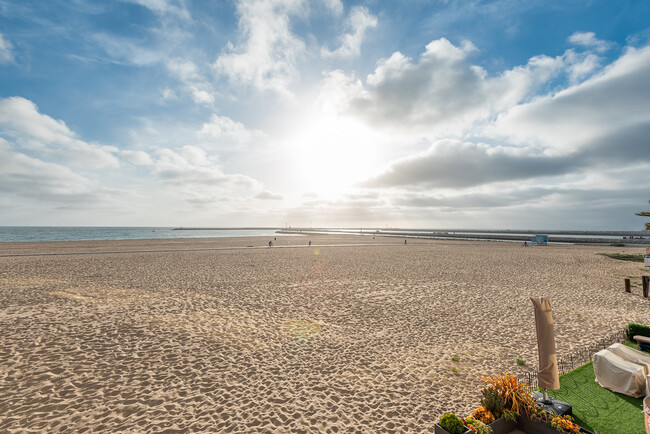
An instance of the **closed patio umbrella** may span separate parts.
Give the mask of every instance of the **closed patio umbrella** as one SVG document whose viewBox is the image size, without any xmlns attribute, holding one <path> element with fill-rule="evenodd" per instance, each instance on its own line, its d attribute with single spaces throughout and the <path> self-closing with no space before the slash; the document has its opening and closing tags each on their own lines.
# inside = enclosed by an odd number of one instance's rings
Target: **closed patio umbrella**
<svg viewBox="0 0 650 434">
<path fill-rule="evenodd" d="M 556 390 L 560 388 L 558 368 L 555 342 L 551 303 L 551 297 L 530 298 L 534 306 L 537 336 L 539 359 L 538 386 L 544 389 L 544 400 L 547 402 L 546 389 Z"/>
</svg>

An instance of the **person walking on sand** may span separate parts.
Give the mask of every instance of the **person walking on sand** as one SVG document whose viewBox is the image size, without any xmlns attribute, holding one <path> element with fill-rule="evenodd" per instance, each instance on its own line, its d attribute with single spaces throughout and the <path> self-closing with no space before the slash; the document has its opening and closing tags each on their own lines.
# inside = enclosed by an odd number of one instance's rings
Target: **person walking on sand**
<svg viewBox="0 0 650 434">
<path fill-rule="evenodd" d="M 404 242 L 404 245 L 407 245 L 407 240 L 405 238 Z"/>
<path fill-rule="evenodd" d="M 309 244 L 310 247 L 312 243 L 310 239 Z"/>
<path fill-rule="evenodd" d="M 271 246 L 272 248 L 272 241 L 270 240 L 268 244 L 270 248 Z"/>
</svg>

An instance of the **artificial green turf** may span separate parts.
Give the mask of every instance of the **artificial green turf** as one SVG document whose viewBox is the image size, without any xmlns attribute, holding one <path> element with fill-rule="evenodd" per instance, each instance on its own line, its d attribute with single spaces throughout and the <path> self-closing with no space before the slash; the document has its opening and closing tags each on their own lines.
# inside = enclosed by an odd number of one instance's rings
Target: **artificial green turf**
<svg viewBox="0 0 650 434">
<path fill-rule="evenodd" d="M 548 394 L 556 398 L 569 403 L 573 406 L 573 413 L 576 423 L 591 431 L 599 433 L 636 434 L 644 432 L 643 399 L 630 397 L 607 390 L 595 382 L 595 376 L 592 361 L 560 377 L 560 390 L 548 390 Z"/>
<path fill-rule="evenodd" d="M 629 341 L 625 341 L 624 344 L 625 345 L 630 347 L 634 349 L 637 349 L 637 344 L 635 342 Z"/>
</svg>

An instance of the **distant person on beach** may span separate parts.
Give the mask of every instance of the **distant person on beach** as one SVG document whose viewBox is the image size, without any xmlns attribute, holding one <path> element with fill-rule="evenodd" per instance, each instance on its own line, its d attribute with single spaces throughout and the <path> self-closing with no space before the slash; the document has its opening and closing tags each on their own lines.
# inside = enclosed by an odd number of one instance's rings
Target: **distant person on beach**
<svg viewBox="0 0 650 434">
<path fill-rule="evenodd" d="M 405 238 L 404 243 L 406 245 L 407 245 L 407 241 Z"/>
<path fill-rule="evenodd" d="M 270 242 L 268 244 L 270 248 L 272 245 L 272 241 L 268 241 Z"/>
<path fill-rule="evenodd" d="M 524 243 L 524 247 L 527 247 L 528 245 L 526 240 Z"/>
<path fill-rule="evenodd" d="M 309 244 L 310 247 L 312 243 L 310 239 Z"/>
</svg>

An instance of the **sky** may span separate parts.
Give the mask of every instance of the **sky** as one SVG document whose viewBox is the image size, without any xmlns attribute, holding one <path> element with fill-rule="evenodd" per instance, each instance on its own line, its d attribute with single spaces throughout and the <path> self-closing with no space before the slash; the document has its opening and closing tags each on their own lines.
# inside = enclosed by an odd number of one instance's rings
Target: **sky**
<svg viewBox="0 0 650 434">
<path fill-rule="evenodd" d="M 526 0 L 353 1 L 331 0 L 47 0 L 0 0 L 0 225 L 278 227 L 370 227 L 615 230 L 643 230 L 645 219 L 634 214 L 647 208 L 650 197 L 650 1 Z"/>
</svg>

